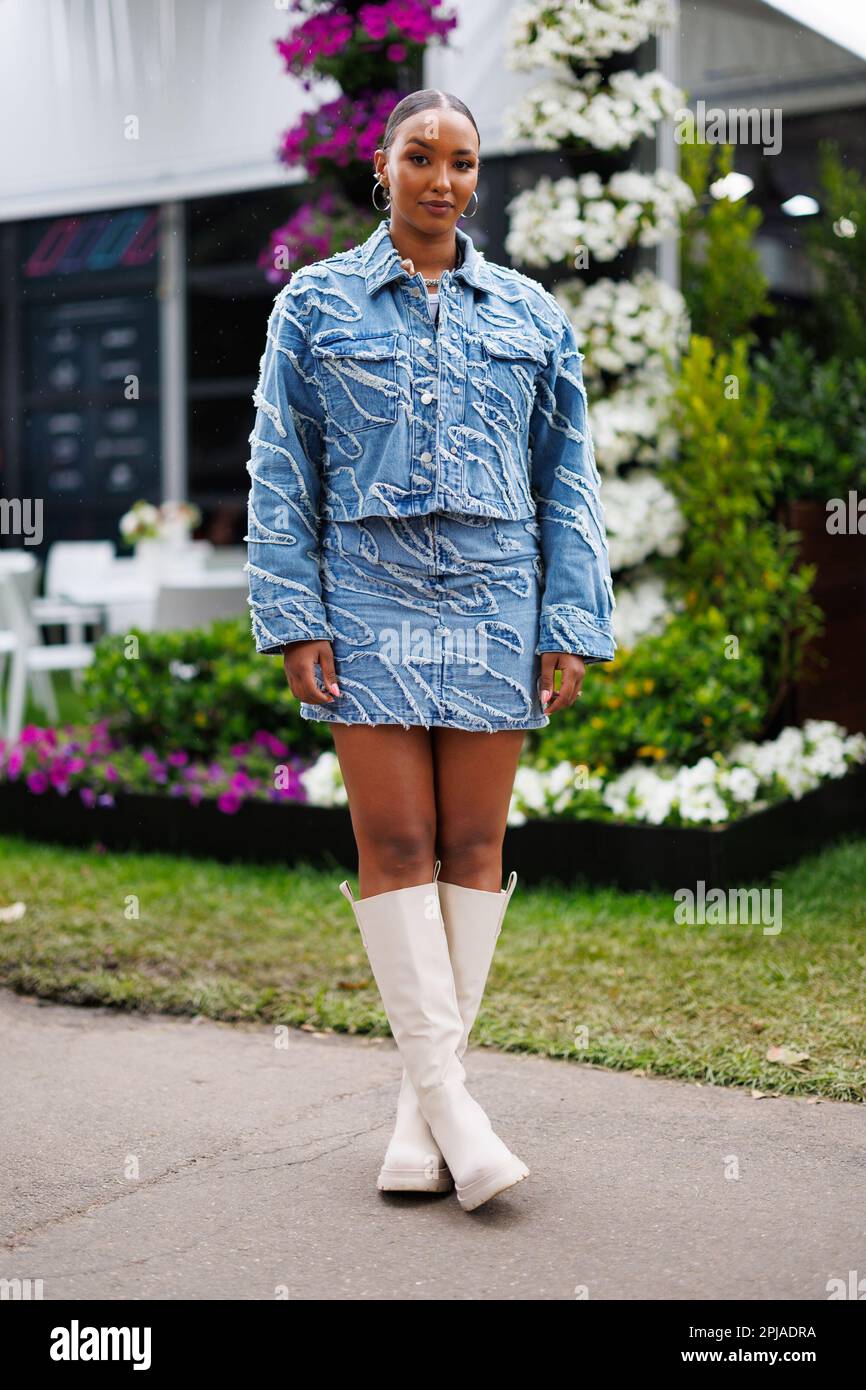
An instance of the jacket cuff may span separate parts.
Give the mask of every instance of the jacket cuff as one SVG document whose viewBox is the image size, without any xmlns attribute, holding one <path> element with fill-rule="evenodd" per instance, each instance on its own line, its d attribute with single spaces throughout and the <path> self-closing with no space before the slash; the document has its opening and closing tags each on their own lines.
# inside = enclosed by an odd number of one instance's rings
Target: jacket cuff
<svg viewBox="0 0 866 1390">
<path fill-rule="evenodd" d="M 539 638 L 535 651 L 536 655 L 554 651 L 581 656 L 587 665 L 599 662 L 613 660 L 617 646 L 610 621 L 602 621 L 582 608 L 567 604 L 542 605 L 540 619 Z"/>
<path fill-rule="evenodd" d="M 326 619 L 323 607 L 283 601 L 285 602 L 266 606 L 251 606 L 251 627 L 257 653 L 265 654 L 281 654 L 283 646 L 294 641 L 309 640 L 320 640 L 333 641 L 333 632 Z"/>
</svg>

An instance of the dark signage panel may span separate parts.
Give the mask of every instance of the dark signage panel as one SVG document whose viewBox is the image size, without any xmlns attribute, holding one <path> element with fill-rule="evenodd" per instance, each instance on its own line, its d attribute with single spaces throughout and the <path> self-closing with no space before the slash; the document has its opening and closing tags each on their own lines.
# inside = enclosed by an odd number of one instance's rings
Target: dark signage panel
<svg viewBox="0 0 866 1390">
<path fill-rule="evenodd" d="M 157 307 L 153 297 L 120 297 L 30 304 L 25 307 L 25 396 L 27 403 L 24 460 L 31 487 L 46 496 L 74 494 L 81 497 L 132 499 L 154 493 L 159 483 L 159 417 L 157 399 L 158 354 Z"/>
</svg>

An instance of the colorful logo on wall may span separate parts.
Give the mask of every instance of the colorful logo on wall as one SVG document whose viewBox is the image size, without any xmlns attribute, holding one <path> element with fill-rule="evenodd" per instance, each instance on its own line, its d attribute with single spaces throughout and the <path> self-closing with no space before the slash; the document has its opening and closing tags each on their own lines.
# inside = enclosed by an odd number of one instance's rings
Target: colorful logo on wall
<svg viewBox="0 0 866 1390">
<path fill-rule="evenodd" d="M 154 260 L 158 249 L 158 209 L 126 209 L 52 219 L 36 230 L 36 242 L 23 264 L 23 274 L 31 278 L 103 271 L 123 267 L 145 266 Z"/>
</svg>

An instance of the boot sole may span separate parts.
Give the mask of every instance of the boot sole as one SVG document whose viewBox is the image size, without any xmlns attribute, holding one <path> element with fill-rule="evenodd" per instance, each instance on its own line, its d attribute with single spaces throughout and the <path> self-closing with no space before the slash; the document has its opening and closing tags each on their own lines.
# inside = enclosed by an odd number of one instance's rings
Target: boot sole
<svg viewBox="0 0 866 1390">
<path fill-rule="evenodd" d="M 377 1180 L 377 1190 L 382 1191 L 406 1191 L 435 1193 L 450 1192 L 454 1186 L 452 1176 L 448 1170 L 440 1171 L 436 1177 L 431 1177 L 422 1170 L 390 1170 L 382 1168 Z"/>
<path fill-rule="evenodd" d="M 484 1175 L 462 1188 L 456 1186 L 456 1193 L 461 1206 L 466 1211 L 473 1210 L 501 1192 L 515 1185 L 530 1175 L 530 1171 L 526 1164 L 516 1158 L 492 1172 Z"/>
</svg>

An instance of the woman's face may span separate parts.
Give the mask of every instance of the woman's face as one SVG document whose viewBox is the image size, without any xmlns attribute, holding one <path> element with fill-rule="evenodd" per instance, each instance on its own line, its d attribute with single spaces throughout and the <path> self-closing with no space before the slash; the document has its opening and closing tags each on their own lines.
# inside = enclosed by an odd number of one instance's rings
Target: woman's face
<svg viewBox="0 0 866 1390">
<path fill-rule="evenodd" d="M 406 119 L 399 126 L 387 155 L 381 150 L 375 151 L 376 170 L 391 196 L 391 216 L 401 219 L 422 233 L 431 234 L 452 229 L 470 201 L 478 179 L 478 137 L 470 120 L 462 113 L 449 109 L 430 108 Z"/>
</svg>

